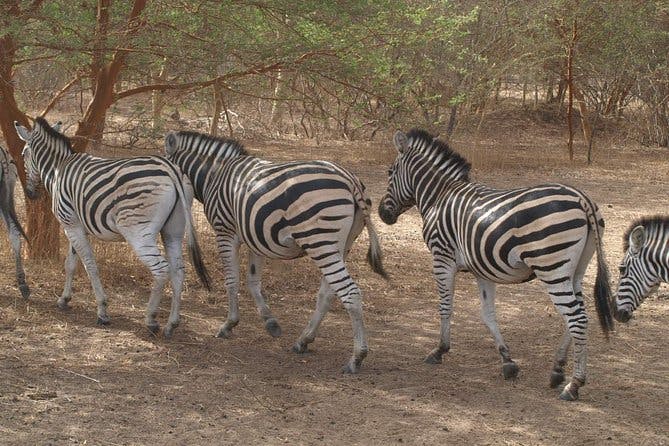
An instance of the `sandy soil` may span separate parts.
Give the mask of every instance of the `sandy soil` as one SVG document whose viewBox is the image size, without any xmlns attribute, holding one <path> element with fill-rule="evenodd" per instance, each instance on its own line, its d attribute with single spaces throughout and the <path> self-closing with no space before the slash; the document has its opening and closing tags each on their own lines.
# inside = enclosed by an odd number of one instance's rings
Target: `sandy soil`
<svg viewBox="0 0 669 446">
<path fill-rule="evenodd" d="M 112 323 L 107 329 L 95 326 L 95 307 L 89 282 L 82 270 L 77 275 L 71 311 L 61 312 L 54 303 L 63 286 L 62 263 L 27 261 L 26 268 L 33 295 L 23 302 L 14 283 L 13 265 L 6 242 L 0 248 L 0 444 L 83 444 L 106 445 L 167 444 L 555 444 L 566 445 L 601 444 L 669 445 L 669 348 L 667 344 L 669 317 L 669 287 L 663 285 L 657 297 L 647 300 L 629 325 L 619 325 L 608 343 L 599 330 L 592 300 L 587 299 L 591 319 L 588 384 L 581 390 L 581 399 L 573 404 L 560 401 L 548 382 L 553 356 L 564 326 L 541 286 L 536 283 L 498 287 L 498 320 L 521 372 L 517 382 L 504 382 L 494 343 L 480 319 L 477 292 L 472 276 L 458 276 L 451 351 L 440 366 L 427 365 L 421 361 L 438 340 L 437 298 L 428 253 L 420 236 L 421 217 L 412 210 L 394 227 L 385 226 L 375 217 L 391 278 L 389 283 L 374 275 L 364 261 L 368 238 L 361 236 L 351 256 L 349 266 L 363 291 L 370 352 L 359 375 L 343 376 L 339 370 L 349 356 L 352 342 L 349 318 L 338 303 L 334 305 L 309 353 L 300 356 L 288 351 L 313 310 L 320 275 L 307 260 L 269 263 L 263 282 L 273 310 L 283 327 L 283 336 L 275 340 L 266 333 L 246 291 L 241 298 L 242 320 L 230 340 L 215 339 L 214 334 L 227 313 L 227 300 L 210 230 L 200 216 L 199 226 L 207 261 L 215 280 L 215 292 L 210 295 L 199 286 L 191 269 L 184 295 L 182 321 L 172 341 L 152 336 L 143 325 L 143 314 L 149 291 L 150 277 L 122 244 L 95 248 L 109 298 Z M 575 164 L 564 160 L 563 135 L 559 130 L 512 122 L 481 134 L 456 137 L 453 146 L 474 162 L 473 179 L 499 187 L 512 187 L 557 180 L 583 188 L 602 208 L 606 220 L 605 249 L 614 280 L 621 255 L 621 235 L 631 219 L 646 214 L 669 213 L 669 151 L 600 140 L 596 163 L 587 168 L 579 147 Z M 385 188 L 385 171 L 394 154 L 389 144 L 291 142 L 247 144 L 250 150 L 272 159 L 319 158 L 335 159 L 357 172 L 368 186 L 376 206 Z M 594 259 L 585 280 L 588 291 L 594 282 Z M 165 323 L 169 302 L 165 298 L 159 320 Z"/>
</svg>

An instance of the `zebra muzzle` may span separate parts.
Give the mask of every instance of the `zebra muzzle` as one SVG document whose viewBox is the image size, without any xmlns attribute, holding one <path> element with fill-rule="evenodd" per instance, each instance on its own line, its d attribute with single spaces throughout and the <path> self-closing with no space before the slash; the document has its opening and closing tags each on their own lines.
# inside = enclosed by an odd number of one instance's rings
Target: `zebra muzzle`
<svg viewBox="0 0 669 446">
<path fill-rule="evenodd" d="M 630 320 L 632 316 L 632 312 L 628 310 L 615 310 L 613 315 L 617 322 L 626 323 Z"/>
<path fill-rule="evenodd" d="M 397 222 L 397 214 L 395 213 L 390 209 L 382 204 L 380 204 L 379 209 L 379 215 L 382 221 L 386 224 L 391 225 Z"/>
</svg>

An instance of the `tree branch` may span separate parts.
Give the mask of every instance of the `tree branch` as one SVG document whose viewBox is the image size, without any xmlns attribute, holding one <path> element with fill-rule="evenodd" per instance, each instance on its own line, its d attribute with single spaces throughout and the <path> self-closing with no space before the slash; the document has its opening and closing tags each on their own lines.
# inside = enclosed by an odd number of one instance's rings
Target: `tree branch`
<svg viewBox="0 0 669 446">
<path fill-rule="evenodd" d="M 76 83 L 81 80 L 82 75 L 79 74 L 69 82 L 62 88 L 55 95 L 50 101 L 41 113 L 40 116 L 45 116 L 55 105 L 66 92 Z"/>
<path fill-rule="evenodd" d="M 220 82 L 222 83 L 228 80 L 253 75 L 264 74 L 264 73 L 287 69 L 289 65 L 283 62 L 275 62 L 271 64 L 260 66 L 254 66 L 242 71 L 233 72 L 222 75 L 206 80 L 181 83 L 177 84 L 171 83 L 163 83 L 149 84 L 119 92 L 114 95 L 114 102 L 124 98 L 138 94 L 154 91 L 182 90 L 206 88 Z M 314 57 L 324 55 L 330 55 L 330 51 L 313 51 L 301 55 L 292 62 L 289 66 L 294 66 Z"/>
</svg>

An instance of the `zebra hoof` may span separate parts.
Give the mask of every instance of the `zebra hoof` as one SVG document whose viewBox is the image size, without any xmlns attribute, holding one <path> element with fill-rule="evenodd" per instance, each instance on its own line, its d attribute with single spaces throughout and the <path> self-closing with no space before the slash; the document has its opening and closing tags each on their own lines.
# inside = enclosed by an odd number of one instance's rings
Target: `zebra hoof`
<svg viewBox="0 0 669 446">
<path fill-rule="evenodd" d="M 104 326 L 106 326 L 110 324 L 110 318 L 107 316 L 98 316 L 97 321 L 97 325 Z"/>
<path fill-rule="evenodd" d="M 217 338 L 228 339 L 232 337 L 232 331 L 229 329 L 225 328 L 221 328 L 216 335 Z"/>
<path fill-rule="evenodd" d="M 434 365 L 439 364 L 443 362 L 441 353 L 433 352 L 427 356 L 424 360 L 425 363 Z"/>
<path fill-rule="evenodd" d="M 561 400 L 568 401 L 575 401 L 579 399 L 578 387 L 572 383 L 566 385 L 559 397 Z"/>
<path fill-rule="evenodd" d="M 21 284 L 20 286 L 19 284 L 19 289 L 23 298 L 26 299 L 28 299 L 30 295 L 30 290 L 27 284 Z"/>
<path fill-rule="evenodd" d="M 70 299 L 68 299 L 60 298 L 59 300 L 58 298 L 57 304 L 58 308 L 62 310 L 68 310 L 69 308 L 69 303 Z"/>
<path fill-rule="evenodd" d="M 511 361 L 503 364 L 502 369 L 503 375 L 506 380 L 515 380 L 517 377 L 519 370 L 519 368 L 515 362 Z"/>
<path fill-rule="evenodd" d="M 173 338 L 172 337 L 177 326 L 178 325 L 172 324 L 167 324 L 163 331 L 163 336 L 167 339 Z"/>
<path fill-rule="evenodd" d="M 156 322 L 155 323 L 147 324 L 147 329 L 154 335 L 158 333 L 160 329 L 160 325 Z"/>
<path fill-rule="evenodd" d="M 551 388 L 555 388 L 559 386 L 565 379 L 564 372 L 561 370 L 556 370 L 554 369 L 551 374 L 550 381 L 550 386 Z"/>
<path fill-rule="evenodd" d="M 306 343 L 296 342 L 291 348 L 291 352 L 298 354 L 303 354 L 308 352 L 308 344 Z"/>
<path fill-rule="evenodd" d="M 345 374 L 357 374 L 358 370 L 359 372 L 359 367 L 357 367 L 353 364 L 349 364 L 351 363 L 348 364 L 342 368 L 342 373 Z"/>
<path fill-rule="evenodd" d="M 265 327 L 267 331 L 272 337 L 277 338 L 275 337 L 280 337 L 282 333 L 281 327 L 279 326 L 278 321 L 274 318 L 269 318 L 265 323 Z"/>
<path fill-rule="evenodd" d="M 342 369 L 342 373 L 345 374 L 357 374 L 360 369 L 361 361 L 362 363 L 362 358 L 358 359 L 351 359 L 349 363 L 345 365 Z"/>
</svg>

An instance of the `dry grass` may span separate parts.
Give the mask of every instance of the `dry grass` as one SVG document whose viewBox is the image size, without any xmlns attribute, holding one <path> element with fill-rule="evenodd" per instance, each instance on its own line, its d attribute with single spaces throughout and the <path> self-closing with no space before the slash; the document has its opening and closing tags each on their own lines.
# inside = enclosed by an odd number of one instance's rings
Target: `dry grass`
<svg viewBox="0 0 669 446">
<path fill-rule="evenodd" d="M 453 325 L 453 348 L 441 366 L 426 366 L 420 360 L 436 344 L 438 329 L 436 290 L 430 272 L 430 258 L 420 236 L 420 216 L 411 210 L 393 228 L 377 223 L 391 280 L 387 283 L 371 273 L 364 259 L 367 241 L 363 234 L 352 253 L 349 268 L 363 290 L 371 351 L 359 375 L 351 377 L 338 374 L 351 348 L 350 322 L 338 304 L 327 317 L 310 354 L 297 356 L 287 351 L 309 317 L 320 275 L 307 260 L 268 263 L 264 283 L 270 303 L 284 330 L 282 338 L 272 339 L 264 331 L 246 292 L 241 295 L 241 322 L 230 341 L 212 337 L 226 312 L 223 282 L 211 232 L 200 214 L 198 229 L 216 285 L 212 301 L 189 271 L 183 306 L 184 321 L 171 342 L 148 334 L 142 323 L 151 278 L 123 244 L 96 244 L 96 253 L 110 299 L 111 327 L 95 327 L 95 307 L 87 277 L 78 272 L 72 310 L 62 313 L 54 305 L 63 283 L 62 264 L 30 261 L 25 265 L 33 294 L 29 302 L 22 301 L 15 286 L 7 243 L 0 246 L 4 267 L 0 273 L 0 441 L 4 444 L 402 444 L 667 444 L 667 402 L 669 398 L 669 364 L 666 343 L 669 306 L 667 287 L 644 305 L 630 326 L 620 326 L 608 344 L 592 322 L 588 383 L 576 404 L 557 401 L 557 392 L 547 387 L 550 366 L 563 326 L 539 283 L 498 287 L 498 312 L 501 328 L 522 371 L 516 383 L 503 381 L 494 344 L 478 317 L 477 292 L 471 276 L 459 275 Z M 451 144 L 474 162 L 473 178 L 498 187 L 512 187 L 550 181 L 566 182 L 584 189 L 602 208 L 608 226 L 604 241 L 609 265 L 616 266 L 621 254 L 621 236 L 629 221 L 643 214 L 667 212 L 669 158 L 666 151 L 601 141 L 596 164 L 588 168 L 581 152 L 575 164 L 564 160 L 563 138 L 559 130 L 518 120 L 491 122 L 479 131 L 457 137 Z M 385 189 L 385 171 L 395 154 L 390 144 L 304 142 L 248 143 L 249 150 L 272 159 L 329 158 L 353 169 L 365 181 L 376 204 Z M 585 279 L 588 290 L 594 281 L 594 261 Z M 159 319 L 165 321 L 168 303 L 164 301 Z"/>
</svg>

